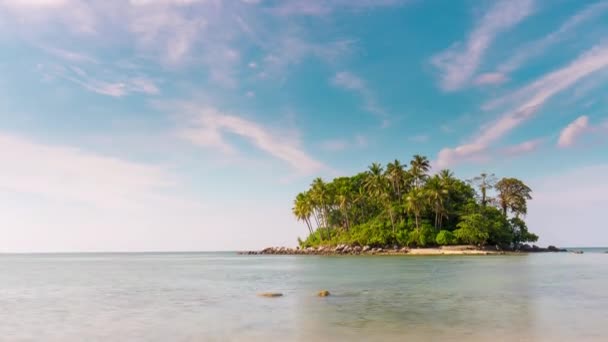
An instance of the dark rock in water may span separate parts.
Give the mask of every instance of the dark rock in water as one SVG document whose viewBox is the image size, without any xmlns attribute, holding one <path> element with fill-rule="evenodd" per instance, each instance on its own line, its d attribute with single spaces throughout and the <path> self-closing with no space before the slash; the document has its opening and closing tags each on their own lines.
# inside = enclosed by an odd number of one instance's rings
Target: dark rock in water
<svg viewBox="0 0 608 342">
<path fill-rule="evenodd" d="M 284 295 L 281 293 L 269 292 L 265 292 L 263 293 L 259 293 L 258 296 L 263 297 L 274 298 L 278 297 L 282 297 Z"/>
<path fill-rule="evenodd" d="M 317 295 L 320 297 L 326 297 L 330 295 L 330 292 L 326 290 L 323 290 L 319 291 Z"/>
<path fill-rule="evenodd" d="M 547 250 L 551 252 L 565 252 L 568 250 L 564 249 L 561 249 L 556 247 L 552 245 L 548 246 Z"/>
</svg>

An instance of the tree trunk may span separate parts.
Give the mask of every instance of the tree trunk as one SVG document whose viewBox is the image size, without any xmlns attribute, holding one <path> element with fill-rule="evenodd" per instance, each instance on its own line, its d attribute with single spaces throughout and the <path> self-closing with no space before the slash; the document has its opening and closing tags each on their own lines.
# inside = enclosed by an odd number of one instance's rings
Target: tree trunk
<svg viewBox="0 0 608 342">
<path fill-rule="evenodd" d="M 391 221 L 393 233 L 393 236 L 396 236 L 394 220 L 392 210 L 393 209 L 389 207 L 389 214 Z"/>
<path fill-rule="evenodd" d="M 312 235 L 313 233 L 312 226 L 310 222 L 310 218 L 306 216 L 305 221 L 309 230 L 309 234 Z"/>
</svg>

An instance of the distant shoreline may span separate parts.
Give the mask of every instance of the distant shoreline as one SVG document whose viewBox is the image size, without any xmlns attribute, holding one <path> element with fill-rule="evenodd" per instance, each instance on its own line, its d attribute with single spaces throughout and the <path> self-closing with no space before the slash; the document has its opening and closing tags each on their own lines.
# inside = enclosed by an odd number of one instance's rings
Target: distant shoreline
<svg viewBox="0 0 608 342">
<path fill-rule="evenodd" d="M 412 248 L 395 246 L 386 248 L 362 246 L 337 245 L 339 246 L 311 247 L 303 249 L 299 248 L 277 247 L 269 247 L 259 251 L 247 251 L 237 252 L 241 255 L 320 255 L 324 256 L 339 255 L 405 255 L 426 256 L 449 255 L 522 255 L 530 253 L 563 253 L 567 252 L 578 253 L 582 253 L 581 251 L 561 249 L 554 246 L 543 248 L 536 246 L 528 246 L 518 250 L 503 250 L 488 246 L 481 248 L 474 246 L 465 245 L 461 246 L 447 246 L 428 248 Z"/>
</svg>

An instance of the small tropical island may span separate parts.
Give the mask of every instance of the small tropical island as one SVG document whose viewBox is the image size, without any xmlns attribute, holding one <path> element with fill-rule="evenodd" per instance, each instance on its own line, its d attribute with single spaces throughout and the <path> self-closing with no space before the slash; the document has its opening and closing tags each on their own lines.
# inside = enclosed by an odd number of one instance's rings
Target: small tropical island
<svg viewBox="0 0 608 342">
<path fill-rule="evenodd" d="M 542 248 L 527 245 L 538 240 L 538 236 L 529 231 L 524 218 L 527 213 L 527 204 L 532 198 L 532 189 L 519 179 L 506 177 L 499 179 L 493 174 L 483 173 L 471 180 L 462 180 L 455 177 L 452 171 L 446 169 L 432 175 L 430 162 L 425 156 L 415 155 L 407 166 L 396 160 L 383 167 L 380 163 L 372 163 L 367 170 L 350 177 L 339 177 L 327 182 L 320 178 L 315 179 L 308 190 L 298 194 L 294 200 L 293 213 L 297 219 L 305 224 L 309 234 L 305 239 L 298 238 L 298 248 L 272 247 L 255 254 L 489 254 L 511 252 L 564 251 L 553 246 Z"/>
</svg>

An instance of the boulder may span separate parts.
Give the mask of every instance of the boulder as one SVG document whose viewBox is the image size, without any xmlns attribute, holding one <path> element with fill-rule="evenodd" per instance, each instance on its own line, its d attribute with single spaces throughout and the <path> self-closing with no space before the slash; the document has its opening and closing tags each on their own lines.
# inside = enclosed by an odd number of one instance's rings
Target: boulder
<svg viewBox="0 0 608 342">
<path fill-rule="evenodd" d="M 325 297 L 330 296 L 330 292 L 326 290 L 323 290 L 319 291 L 317 295 L 320 297 Z"/>
<path fill-rule="evenodd" d="M 271 298 L 282 297 L 283 295 L 282 293 L 274 292 L 262 292 L 264 293 L 259 293 L 258 296 L 263 297 Z"/>
<path fill-rule="evenodd" d="M 365 246 L 362 248 L 362 252 L 364 253 L 367 252 L 371 250 L 371 247 L 369 246 Z"/>
</svg>

